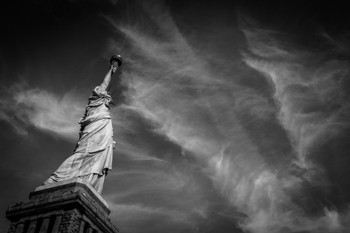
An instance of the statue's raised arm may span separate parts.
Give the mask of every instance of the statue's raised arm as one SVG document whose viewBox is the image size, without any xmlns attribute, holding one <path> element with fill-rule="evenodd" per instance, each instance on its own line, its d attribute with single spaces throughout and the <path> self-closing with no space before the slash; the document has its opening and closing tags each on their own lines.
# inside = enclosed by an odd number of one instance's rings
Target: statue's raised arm
<svg viewBox="0 0 350 233">
<path fill-rule="evenodd" d="M 94 88 L 91 95 L 88 100 L 88 104 L 83 117 L 79 122 L 81 126 L 79 139 L 73 154 L 67 158 L 55 172 L 45 181 L 45 185 L 57 182 L 69 180 L 77 177 L 86 181 L 100 193 L 102 192 L 104 180 L 109 170 L 112 170 L 113 151 L 115 144 L 113 137 L 113 127 L 109 109 L 112 98 L 107 92 L 108 87 L 111 81 L 111 77 L 122 64 L 122 59 L 120 55 L 113 55 L 110 61 L 110 68 L 101 84 Z"/>
<path fill-rule="evenodd" d="M 120 55 L 113 55 L 110 60 L 110 69 L 107 73 L 102 83 L 99 87 L 99 91 L 103 92 L 104 90 L 105 92 L 110 84 L 112 73 L 113 75 L 122 64 L 122 59 Z"/>
</svg>

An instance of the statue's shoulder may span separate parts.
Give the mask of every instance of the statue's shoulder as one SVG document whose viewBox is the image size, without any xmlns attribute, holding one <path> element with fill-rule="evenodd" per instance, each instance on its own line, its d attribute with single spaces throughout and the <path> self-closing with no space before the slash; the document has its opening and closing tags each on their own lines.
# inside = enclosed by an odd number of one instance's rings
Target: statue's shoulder
<svg viewBox="0 0 350 233">
<path fill-rule="evenodd" d="M 105 90 L 101 91 L 100 86 L 96 86 L 92 91 L 92 97 L 107 98 L 111 98 L 110 94 Z"/>
</svg>

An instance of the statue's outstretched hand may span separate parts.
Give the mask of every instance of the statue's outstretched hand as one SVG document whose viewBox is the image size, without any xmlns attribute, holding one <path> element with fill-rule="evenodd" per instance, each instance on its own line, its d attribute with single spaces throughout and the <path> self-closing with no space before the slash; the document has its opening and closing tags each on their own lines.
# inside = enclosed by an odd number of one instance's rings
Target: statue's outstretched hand
<svg viewBox="0 0 350 233">
<path fill-rule="evenodd" d="M 123 61 L 121 56 L 119 55 L 113 55 L 110 60 L 112 74 L 116 72 L 117 69 L 122 65 Z"/>
<path fill-rule="evenodd" d="M 119 66 L 118 63 L 118 62 L 113 62 L 115 63 L 111 64 L 111 68 L 110 68 L 113 75 L 117 70 Z"/>
</svg>

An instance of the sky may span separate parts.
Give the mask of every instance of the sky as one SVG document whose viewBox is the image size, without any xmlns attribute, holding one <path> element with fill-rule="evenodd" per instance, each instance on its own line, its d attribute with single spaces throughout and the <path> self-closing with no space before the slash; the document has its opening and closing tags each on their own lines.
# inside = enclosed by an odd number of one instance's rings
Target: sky
<svg viewBox="0 0 350 233">
<path fill-rule="evenodd" d="M 309 1 L 200 1 L 66 0 L 55 1 L 27 0 L 1 3 L 0 74 L 0 180 L 2 188 L 0 195 L 0 229 L 7 229 L 10 223 L 5 217 L 6 209 L 11 203 L 28 200 L 29 193 L 44 182 L 72 152 L 78 138 L 79 124 L 92 89 L 101 83 L 109 67 L 109 58 L 114 54 L 122 54 L 124 63 L 113 78 L 111 90 L 114 104 L 111 109 L 117 147 L 114 152 L 113 167 L 106 179 L 102 196 L 110 205 L 112 222 L 124 233 L 148 232 L 255 233 L 344 233 L 350 231 L 350 186 L 348 176 L 350 172 L 350 102 L 350 21 L 346 6 L 335 1 L 324 3 Z"/>
</svg>

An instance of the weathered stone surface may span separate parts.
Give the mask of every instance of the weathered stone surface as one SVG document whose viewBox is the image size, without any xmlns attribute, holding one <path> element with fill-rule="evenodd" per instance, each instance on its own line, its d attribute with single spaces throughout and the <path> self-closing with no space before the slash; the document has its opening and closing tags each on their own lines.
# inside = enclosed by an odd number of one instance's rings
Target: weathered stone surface
<svg viewBox="0 0 350 233">
<path fill-rule="evenodd" d="M 108 217 L 110 211 L 106 202 L 90 185 L 75 177 L 73 180 L 51 184 L 46 186 L 41 186 L 35 189 L 35 191 L 30 193 L 29 201 L 17 203 L 10 205 L 6 213 L 7 218 L 12 222 L 11 226 L 8 232 L 24 233 L 35 232 L 46 233 L 50 232 L 55 233 L 75 233 L 91 231 L 93 232 L 114 233 L 118 232 L 117 228 L 113 226 Z"/>
</svg>

